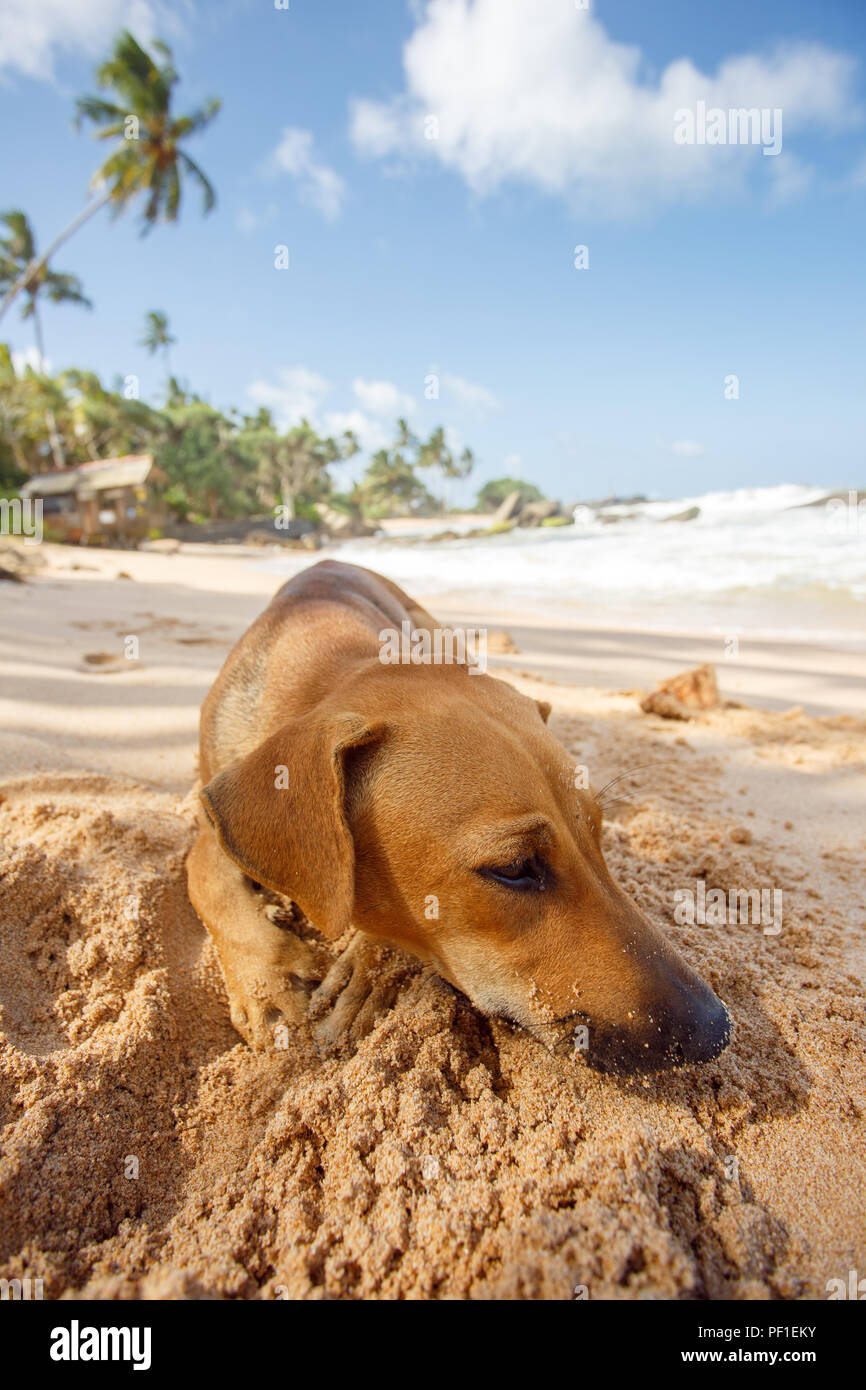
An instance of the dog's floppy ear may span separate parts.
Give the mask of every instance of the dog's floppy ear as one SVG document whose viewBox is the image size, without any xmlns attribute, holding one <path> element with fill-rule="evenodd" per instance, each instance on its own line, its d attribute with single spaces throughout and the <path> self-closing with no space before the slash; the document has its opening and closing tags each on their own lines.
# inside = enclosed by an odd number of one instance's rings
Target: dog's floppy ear
<svg viewBox="0 0 866 1390">
<path fill-rule="evenodd" d="M 543 720 L 547 725 L 552 710 L 552 706 L 550 702 L 540 700 L 536 700 L 535 703 Z"/>
<path fill-rule="evenodd" d="M 213 778 L 199 794 L 224 852 L 253 880 L 292 899 L 315 926 L 334 940 L 350 926 L 354 894 L 354 845 L 345 814 L 344 756 L 348 750 L 372 742 L 384 732 L 353 714 L 335 715 L 316 711 L 286 724 L 245 758 Z"/>
</svg>

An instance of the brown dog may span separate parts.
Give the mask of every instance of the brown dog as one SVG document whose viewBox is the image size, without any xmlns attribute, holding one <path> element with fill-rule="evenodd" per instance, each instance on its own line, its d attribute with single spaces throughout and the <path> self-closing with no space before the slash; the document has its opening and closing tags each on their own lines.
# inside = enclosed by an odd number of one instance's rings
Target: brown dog
<svg viewBox="0 0 866 1390">
<path fill-rule="evenodd" d="M 204 823 L 188 860 L 189 898 L 217 944 L 236 1028 L 253 1044 L 269 1043 L 275 1023 L 302 1020 L 318 973 L 311 946 L 270 919 L 256 884 L 289 897 L 324 935 L 336 940 L 353 924 L 359 931 L 316 991 L 333 1008 L 318 1035 L 332 1039 L 355 1017 L 367 994 L 369 938 L 395 943 L 434 968 L 486 1014 L 507 1017 L 550 1043 L 578 1037 L 591 1063 L 603 1069 L 644 1070 L 713 1058 L 726 1046 L 731 1028 L 726 1008 L 610 877 L 600 848 L 601 811 L 591 792 L 576 790 L 575 766 L 545 724 L 549 709 L 464 664 L 386 665 L 379 636 L 383 629 L 435 632 L 436 621 L 393 584 L 365 569 L 325 560 L 286 583 L 230 654 L 202 709 L 200 749 Z"/>
</svg>

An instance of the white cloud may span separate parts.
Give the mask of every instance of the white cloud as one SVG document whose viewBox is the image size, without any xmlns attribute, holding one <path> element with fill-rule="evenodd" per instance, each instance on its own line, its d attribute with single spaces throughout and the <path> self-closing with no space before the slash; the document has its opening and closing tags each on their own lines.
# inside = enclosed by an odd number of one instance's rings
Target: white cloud
<svg viewBox="0 0 866 1390">
<path fill-rule="evenodd" d="M 361 410 L 353 410 L 330 412 L 324 416 L 323 427 L 326 434 L 332 436 L 338 436 L 350 430 L 357 438 L 362 450 L 373 452 L 384 447 L 388 441 L 386 434 L 379 422 L 371 418 Z"/>
<path fill-rule="evenodd" d="M 385 380 L 367 381 L 357 377 L 352 384 L 353 393 L 365 411 L 375 416 L 387 416 L 394 419 L 411 414 L 415 408 L 415 403 L 412 397 L 404 393 L 394 384 Z"/>
<path fill-rule="evenodd" d="M 240 207 L 235 218 L 235 225 L 237 230 L 245 234 L 251 234 L 274 220 L 278 210 L 276 204 L 270 203 L 263 212 L 255 212 L 245 204 Z"/>
<path fill-rule="evenodd" d="M 675 112 L 704 100 L 709 108 L 782 108 L 784 141 L 804 130 L 845 128 L 863 119 L 853 93 L 855 61 L 818 43 L 787 44 L 762 57 L 749 53 L 724 60 L 714 74 L 704 74 L 687 58 L 677 59 L 652 79 L 640 49 L 614 41 L 595 17 L 562 0 L 428 0 L 404 49 L 405 90 L 390 102 L 353 101 L 350 132 L 358 150 L 372 156 L 423 155 L 460 174 L 475 192 L 485 194 L 512 180 L 618 215 L 655 205 L 743 191 L 750 172 L 765 176 L 788 155 L 762 158 L 759 149 L 733 145 L 680 145 L 673 140 Z"/>
<path fill-rule="evenodd" d="M 284 127 L 280 142 L 266 163 L 266 172 L 273 174 L 286 173 L 297 179 L 302 200 L 316 208 L 330 222 L 339 216 L 346 191 L 346 185 L 341 176 L 328 166 L 317 162 L 314 156 L 314 142 L 311 132 L 296 127 Z"/>
<path fill-rule="evenodd" d="M 183 31 L 176 11 L 189 7 L 158 0 L 0 0 L 0 71 L 15 71 L 31 78 L 53 81 L 56 58 L 66 53 L 102 56 L 115 33 L 127 27 L 142 41 L 148 41 L 158 34 L 168 38 Z"/>
<path fill-rule="evenodd" d="M 356 408 L 341 411 L 324 409 L 325 403 L 333 388 L 329 380 L 301 364 L 279 370 L 274 381 L 256 379 L 247 386 L 246 395 L 253 405 L 266 407 L 271 411 L 278 430 L 290 429 L 306 419 L 321 434 L 337 436 L 348 430 L 354 431 L 363 450 L 374 451 L 384 446 L 387 440 L 381 424 L 366 411 Z"/>
<path fill-rule="evenodd" d="M 461 404 L 475 409 L 486 410 L 494 410 L 500 408 L 500 403 L 495 394 L 483 386 L 469 381 L 459 376 L 443 373 L 442 378 L 442 385 L 454 395 Z"/>
<path fill-rule="evenodd" d="M 703 455 L 705 451 L 703 445 L 698 442 L 690 440 L 674 441 L 670 446 L 673 453 L 682 457 L 698 457 Z"/>
<path fill-rule="evenodd" d="M 323 402 L 331 389 L 331 384 L 320 375 L 303 366 L 280 369 L 275 383 L 260 379 L 251 382 L 246 389 L 246 395 L 256 406 L 264 406 L 272 412 L 278 428 L 285 429 L 299 424 L 303 418 L 314 424 Z"/>
</svg>

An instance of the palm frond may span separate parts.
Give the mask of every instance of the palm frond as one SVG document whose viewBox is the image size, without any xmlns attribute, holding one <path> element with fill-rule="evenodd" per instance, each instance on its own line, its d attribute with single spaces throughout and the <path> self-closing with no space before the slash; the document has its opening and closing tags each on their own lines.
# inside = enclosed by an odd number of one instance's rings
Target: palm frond
<svg viewBox="0 0 866 1390">
<path fill-rule="evenodd" d="M 160 68 L 129 31 L 122 31 L 118 37 L 111 57 L 97 69 L 96 80 L 101 88 L 112 88 L 128 101 L 129 110 L 140 116 L 150 113 L 168 110 L 172 88 L 178 79 L 172 63 L 170 52 L 164 44 L 158 48 L 167 61 Z"/>
<path fill-rule="evenodd" d="M 45 292 L 52 303 L 74 303 L 83 307 L 92 308 L 92 302 L 84 295 L 81 280 L 73 274 L 49 271 L 46 276 L 44 283 Z"/>
<path fill-rule="evenodd" d="M 198 184 L 202 193 L 202 210 L 205 215 L 212 211 L 216 203 L 216 195 L 212 185 L 198 164 L 188 155 L 183 151 L 179 151 L 179 158 L 189 174 Z"/>
<path fill-rule="evenodd" d="M 123 128 L 123 122 L 130 113 L 114 103 L 109 102 L 97 96 L 83 96 L 76 99 L 75 125 L 78 130 L 87 120 L 98 125 L 110 122 Z"/>
</svg>

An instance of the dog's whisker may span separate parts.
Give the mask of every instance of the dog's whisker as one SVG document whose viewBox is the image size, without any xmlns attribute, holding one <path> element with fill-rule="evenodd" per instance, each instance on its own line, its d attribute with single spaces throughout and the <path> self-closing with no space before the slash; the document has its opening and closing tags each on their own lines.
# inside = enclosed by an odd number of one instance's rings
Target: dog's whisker
<svg viewBox="0 0 866 1390">
<path fill-rule="evenodd" d="M 535 1024 L 534 1026 L 543 1027 L 551 1027 L 560 1024 L 567 1023 L 574 1019 L 582 1019 L 586 1016 L 579 1011 L 575 1011 L 559 1018 Z"/>
<path fill-rule="evenodd" d="M 621 773 L 608 781 L 596 795 L 596 801 L 601 804 L 606 792 L 622 781 L 638 772 L 652 768 L 668 765 L 678 760 L 669 758 L 657 760 L 636 766 Z"/>
</svg>

